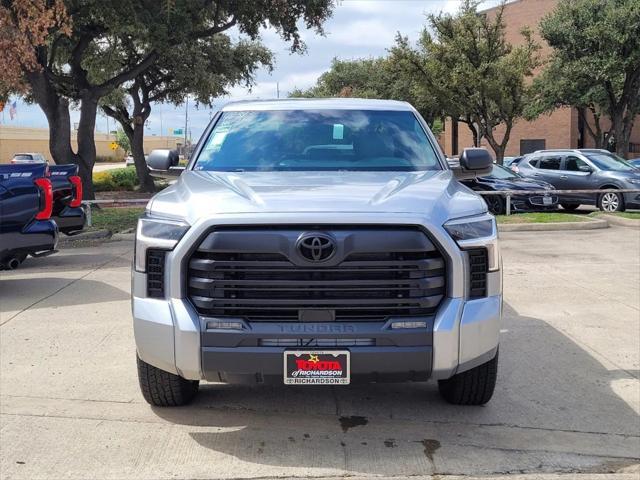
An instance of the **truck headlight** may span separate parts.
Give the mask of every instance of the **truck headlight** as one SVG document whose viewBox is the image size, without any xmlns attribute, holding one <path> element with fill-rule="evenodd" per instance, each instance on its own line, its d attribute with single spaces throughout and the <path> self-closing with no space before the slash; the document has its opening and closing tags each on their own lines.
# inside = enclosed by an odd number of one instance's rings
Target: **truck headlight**
<svg viewBox="0 0 640 480">
<path fill-rule="evenodd" d="M 143 273 L 146 269 L 146 255 L 147 249 L 152 248 L 170 250 L 174 248 L 190 227 L 187 223 L 177 220 L 155 217 L 146 213 L 138 220 L 136 235 L 135 258 L 135 269 Z"/>
<path fill-rule="evenodd" d="M 500 269 L 500 257 L 497 226 L 495 219 L 491 214 L 485 214 L 480 216 L 466 217 L 452 220 L 444 224 L 444 228 L 455 241 L 462 250 L 483 247 L 487 249 L 488 263 L 488 271 L 495 271 Z"/>
</svg>

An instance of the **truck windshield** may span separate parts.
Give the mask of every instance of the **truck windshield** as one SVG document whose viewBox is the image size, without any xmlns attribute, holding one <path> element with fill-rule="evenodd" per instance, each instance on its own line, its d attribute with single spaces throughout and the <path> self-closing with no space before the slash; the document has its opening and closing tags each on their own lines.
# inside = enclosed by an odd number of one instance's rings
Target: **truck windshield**
<svg viewBox="0 0 640 480">
<path fill-rule="evenodd" d="M 193 168 L 197 170 L 214 171 L 415 171 L 441 169 L 436 153 L 415 115 L 409 111 L 323 110 L 274 110 L 270 111 L 245 111 L 223 112 L 207 138 Z"/>
</svg>

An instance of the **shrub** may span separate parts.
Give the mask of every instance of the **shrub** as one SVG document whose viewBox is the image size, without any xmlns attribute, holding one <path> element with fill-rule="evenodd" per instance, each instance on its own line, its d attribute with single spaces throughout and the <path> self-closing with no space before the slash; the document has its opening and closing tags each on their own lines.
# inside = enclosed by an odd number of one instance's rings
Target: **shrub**
<svg viewBox="0 0 640 480">
<path fill-rule="evenodd" d="M 109 155 L 97 155 L 96 158 L 96 163 L 112 163 L 116 162 L 123 161 L 122 159 L 115 156 Z"/>
<path fill-rule="evenodd" d="M 129 191 L 134 190 L 135 185 L 138 185 L 138 181 L 135 168 L 131 167 L 122 168 L 98 172 L 93 175 L 94 190 L 97 192 L 104 191 L 115 191 L 124 190 Z"/>
</svg>

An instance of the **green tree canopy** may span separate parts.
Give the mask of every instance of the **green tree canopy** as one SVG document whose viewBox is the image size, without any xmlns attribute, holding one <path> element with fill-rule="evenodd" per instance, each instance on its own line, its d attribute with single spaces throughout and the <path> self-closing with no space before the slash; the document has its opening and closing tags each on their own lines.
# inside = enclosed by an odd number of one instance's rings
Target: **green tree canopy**
<svg viewBox="0 0 640 480">
<path fill-rule="evenodd" d="M 496 160 L 501 163 L 514 124 L 523 114 L 528 92 L 526 78 L 532 75 L 532 71 L 538 64 L 538 47 L 528 30 L 522 30 L 523 44 L 515 47 L 506 41 L 502 5 L 489 15 L 477 11 L 477 1 L 465 0 L 457 14 L 453 15 L 443 13 L 429 16 L 429 29 L 424 29 L 416 46 L 411 46 L 406 37 L 398 36 L 392 54 L 404 60 L 404 65 L 420 78 L 425 90 L 436 96 L 446 115 L 468 124 L 474 135 L 475 144 L 483 136 L 495 152 Z M 505 128 L 500 139 L 495 128 L 501 125 Z"/>
<path fill-rule="evenodd" d="M 300 38 L 299 25 L 321 31 L 322 24 L 331 13 L 333 4 L 330 0 L 241 0 L 173 0 L 169 1 L 91 0 L 63 0 L 64 12 L 47 15 L 48 10 L 61 8 L 61 0 L 2 0 L 0 4 L 0 18 L 7 22 L 3 27 L 9 31 L 24 32 L 23 22 L 42 22 L 46 26 L 45 33 L 32 41 L 8 43 L 5 51 L 0 51 L 0 65 L 5 63 L 3 59 L 22 58 L 25 49 L 30 50 L 32 62 L 20 64 L 21 79 L 32 98 L 42 109 L 48 119 L 50 134 L 50 150 L 55 163 L 78 163 L 87 198 L 93 198 L 91 174 L 96 154 L 94 135 L 96 115 L 100 100 L 114 90 L 148 71 L 162 58 L 167 58 L 181 45 L 199 46 L 200 42 L 235 28 L 243 35 L 255 40 L 261 28 L 269 26 L 290 42 L 292 51 L 301 51 L 304 46 Z M 70 102 L 76 102 L 80 108 L 77 151 L 72 150 L 69 108 Z M 31 31 L 42 33 L 37 24 Z M 35 5 L 40 13 L 31 15 Z M 105 64 L 101 69 L 96 58 Z M 132 54 L 122 57 L 122 51 Z"/>
<path fill-rule="evenodd" d="M 124 150 L 126 154 L 131 153 L 131 145 L 129 137 L 121 127 L 116 132 L 116 136 L 115 141 L 120 148 Z"/>
<path fill-rule="evenodd" d="M 558 4 L 557 8 L 543 19 L 540 25 L 541 35 L 554 50 L 541 75 L 534 82 L 534 100 L 528 110 L 529 116 L 551 111 L 560 106 L 576 107 L 585 120 L 585 126 L 598 147 L 606 147 L 610 139 L 615 141 L 617 154 L 626 157 L 629 147 L 629 140 L 635 117 L 640 111 L 640 3 L 636 0 L 564 0 Z M 611 120 L 610 129 L 605 130 L 600 120 L 603 115 Z M 585 115 L 585 111 L 590 111 L 594 120 L 593 128 Z"/>
<path fill-rule="evenodd" d="M 255 71 L 260 66 L 271 68 L 272 56 L 271 52 L 257 41 L 243 40 L 233 43 L 228 36 L 220 34 L 192 43 L 181 44 L 167 54 L 159 57 L 157 62 L 148 70 L 102 99 L 101 104 L 103 112 L 119 122 L 123 131 L 129 139 L 141 191 L 153 192 L 156 187 L 146 165 L 144 153 L 144 127 L 154 103 L 163 102 L 182 103 L 187 95 L 192 96 L 198 103 L 210 105 L 214 98 L 226 94 L 230 86 L 241 84 L 247 86 L 252 84 Z M 128 58 L 135 58 L 131 53 Z"/>
<path fill-rule="evenodd" d="M 408 70 L 400 68 L 399 60 L 392 56 L 375 58 L 348 60 L 333 59 L 330 69 L 320 76 L 315 85 L 305 90 L 296 89 L 290 93 L 291 97 L 325 98 L 330 97 L 350 97 L 380 99 L 392 99 L 406 101 L 414 106 L 431 126 L 440 113 L 433 96 L 429 95 L 418 80 Z"/>
</svg>

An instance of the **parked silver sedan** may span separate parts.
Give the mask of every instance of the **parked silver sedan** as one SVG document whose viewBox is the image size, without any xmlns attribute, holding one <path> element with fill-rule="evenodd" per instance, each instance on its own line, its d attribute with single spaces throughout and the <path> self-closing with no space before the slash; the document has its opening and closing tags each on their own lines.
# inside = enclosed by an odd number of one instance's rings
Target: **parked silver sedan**
<svg viewBox="0 0 640 480">
<path fill-rule="evenodd" d="M 48 163 L 46 159 L 42 154 L 29 152 L 30 153 L 15 153 L 10 163 L 13 164 L 33 164 Z"/>
</svg>

